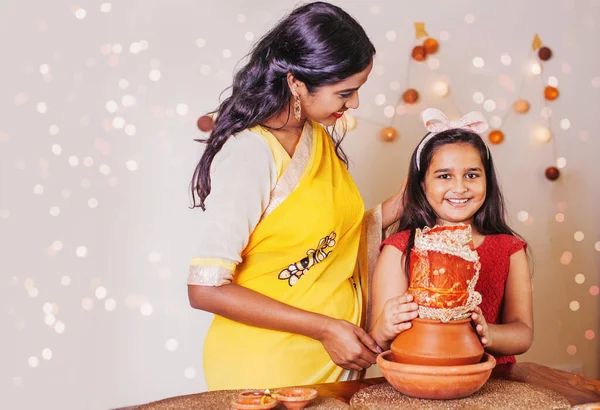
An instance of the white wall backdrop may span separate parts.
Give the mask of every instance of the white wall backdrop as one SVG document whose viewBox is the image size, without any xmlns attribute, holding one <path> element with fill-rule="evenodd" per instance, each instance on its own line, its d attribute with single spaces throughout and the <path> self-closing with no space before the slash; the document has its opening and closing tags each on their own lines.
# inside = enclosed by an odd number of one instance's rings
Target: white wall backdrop
<svg viewBox="0 0 600 410">
<path fill-rule="evenodd" d="M 200 151 L 195 119 L 216 106 L 220 92 L 230 84 L 233 70 L 257 38 L 296 5 L 296 1 L 188 0 L 50 1 L 3 0 L 0 5 L 0 255 L 2 324 L 0 380 L 3 408 L 104 409 L 205 390 L 202 368 L 202 343 L 212 316 L 189 308 L 185 283 L 189 259 L 195 252 L 197 210 L 188 210 L 188 184 Z M 362 23 L 378 49 L 375 68 L 362 92 L 357 128 L 348 134 L 344 147 L 351 158 L 351 171 L 369 207 L 395 192 L 403 178 L 411 152 L 424 133 L 417 114 L 425 106 L 435 106 L 454 116 L 472 109 L 480 109 L 507 134 L 503 144 L 491 147 L 509 205 L 512 226 L 530 242 L 535 262 L 534 287 L 536 329 L 534 347 L 522 359 L 599 377 L 599 333 L 600 199 L 598 160 L 600 153 L 600 0 L 473 1 L 335 0 Z M 424 21 L 429 34 L 440 41 L 440 51 L 422 64 L 411 64 L 411 86 L 421 91 L 422 103 L 416 107 L 402 107 L 390 118 L 406 85 L 408 60 L 415 40 L 413 21 Z M 549 104 L 553 142 L 542 144 L 531 137 L 535 126 L 544 125 L 542 90 L 552 75 L 558 83 L 560 98 Z M 555 52 L 540 76 L 525 76 L 535 58 L 530 45 L 535 32 Z M 556 156 L 567 160 L 558 182 L 545 180 L 544 169 L 554 164 Z M 512 104 L 520 95 L 531 102 L 531 111 L 525 116 L 510 114 Z M 390 123 L 399 130 L 399 138 L 389 144 L 378 139 L 379 130 Z M 430 86 L 439 79 L 448 82 L 451 92 L 446 98 L 435 97 Z M 494 103 L 477 104 L 472 96 L 478 92 Z M 474 67 L 473 58 L 483 58 L 483 67 Z"/>
</svg>

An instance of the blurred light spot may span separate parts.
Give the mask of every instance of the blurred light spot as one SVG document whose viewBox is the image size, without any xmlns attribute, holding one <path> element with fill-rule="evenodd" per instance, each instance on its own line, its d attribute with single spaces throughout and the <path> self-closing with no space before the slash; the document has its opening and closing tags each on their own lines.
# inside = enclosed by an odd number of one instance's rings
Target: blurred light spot
<svg viewBox="0 0 600 410">
<path fill-rule="evenodd" d="M 517 217 L 519 221 L 523 222 L 527 220 L 529 216 L 528 212 L 527 212 L 523 210 L 518 212 Z"/>
<path fill-rule="evenodd" d="M 593 340 L 595 337 L 595 333 L 594 331 L 590 329 L 585 332 L 585 338 L 588 340 Z"/>
<path fill-rule="evenodd" d="M 136 129 L 135 125 L 131 124 L 129 124 L 125 126 L 124 131 L 127 135 L 132 136 L 136 134 Z"/>
<path fill-rule="evenodd" d="M 48 314 L 52 313 L 53 309 L 52 304 L 48 302 L 47 302 L 43 305 L 42 309 L 44 313 Z"/>
<path fill-rule="evenodd" d="M 52 153 L 58 156 L 61 155 L 62 151 L 62 149 L 60 145 L 58 144 L 53 144 L 52 147 Z"/>
<path fill-rule="evenodd" d="M 238 23 L 242 23 L 246 22 L 246 16 L 243 14 L 238 14 L 237 17 L 237 21 Z"/>
<path fill-rule="evenodd" d="M 560 125 L 563 130 L 568 130 L 570 128 L 571 124 L 569 119 L 566 118 L 561 120 Z"/>
<path fill-rule="evenodd" d="M 138 42 L 134 42 L 130 44 L 129 51 L 133 54 L 139 54 L 142 48 L 140 43 Z"/>
<path fill-rule="evenodd" d="M 99 168 L 99 172 L 104 175 L 108 175 L 110 172 L 110 167 L 108 165 L 104 164 L 101 164 Z"/>
<path fill-rule="evenodd" d="M 593 286 L 591 286 L 589 291 L 592 296 L 597 296 L 600 292 L 600 287 L 599 287 L 595 285 Z"/>
<path fill-rule="evenodd" d="M 85 157 L 83 161 L 83 164 L 87 167 L 91 167 L 93 164 L 93 159 L 90 157 Z"/>
<path fill-rule="evenodd" d="M 376 65 L 373 70 L 376 74 L 380 76 L 384 74 L 385 73 L 385 69 L 384 66 L 380 65 Z"/>
<path fill-rule="evenodd" d="M 129 107 L 135 104 L 136 103 L 135 98 L 131 95 L 127 94 L 122 97 L 122 105 L 126 107 Z"/>
<path fill-rule="evenodd" d="M 51 125 L 50 127 L 49 125 L 49 131 L 50 135 L 54 136 L 58 134 L 59 132 L 59 127 L 55 125 Z"/>
<path fill-rule="evenodd" d="M 129 81 L 125 79 L 120 79 L 118 83 L 119 88 L 123 89 L 123 90 L 128 88 L 129 84 Z"/>
<path fill-rule="evenodd" d="M 558 85 L 558 79 L 556 77 L 552 76 L 551 75 L 548 79 L 548 85 L 555 87 L 559 86 Z"/>
<path fill-rule="evenodd" d="M 530 65 L 530 70 L 531 74 L 536 75 L 537 75 L 541 74 L 542 70 L 542 68 L 540 64 L 536 62 Z"/>
<path fill-rule="evenodd" d="M 46 103 L 42 102 L 39 102 L 37 105 L 37 111 L 40 113 L 46 113 L 47 109 L 47 107 Z"/>
<path fill-rule="evenodd" d="M 379 106 L 383 105 L 386 101 L 386 97 L 385 95 L 380 93 L 375 96 L 375 104 Z"/>
<path fill-rule="evenodd" d="M 76 249 L 76 256 L 82 258 L 86 257 L 88 252 L 88 251 L 87 247 L 83 246 L 78 246 Z"/>
<path fill-rule="evenodd" d="M 43 186 L 38 184 L 36 185 L 35 185 L 33 190 L 34 194 L 39 195 L 43 194 L 44 190 Z"/>
<path fill-rule="evenodd" d="M 500 128 L 502 124 L 502 120 L 501 118 L 497 116 L 493 116 L 490 120 L 490 124 L 491 124 L 493 128 Z"/>
<path fill-rule="evenodd" d="M 254 39 L 254 33 L 250 32 L 247 32 L 245 35 L 245 39 L 248 41 L 253 41 Z"/>
<path fill-rule="evenodd" d="M 86 15 L 86 11 L 84 9 L 80 8 L 75 11 L 75 15 L 77 19 L 84 19 Z"/>
<path fill-rule="evenodd" d="M 55 249 L 53 250 L 59 251 L 63 248 L 63 244 L 62 242 L 57 240 L 53 242 L 52 247 Z"/>
<path fill-rule="evenodd" d="M 391 41 L 395 41 L 397 37 L 397 35 L 395 31 L 391 30 L 389 31 L 387 31 L 386 36 L 387 40 Z"/>
<path fill-rule="evenodd" d="M 222 52 L 222 57 L 226 59 L 230 58 L 232 55 L 232 54 L 231 50 L 227 49 L 224 49 Z"/>
<path fill-rule="evenodd" d="M 481 68 L 484 67 L 484 62 L 483 58 L 479 57 L 474 57 L 472 61 L 473 66 L 477 68 Z"/>
<path fill-rule="evenodd" d="M 572 345 L 569 345 L 567 348 L 567 353 L 570 355 L 575 355 L 577 353 L 577 349 L 576 346 Z"/>
<path fill-rule="evenodd" d="M 50 66 L 47 64 L 44 64 L 40 65 L 40 73 L 43 75 L 49 74 L 50 70 Z"/>
<path fill-rule="evenodd" d="M 152 263 L 156 263 L 160 261 L 161 260 L 161 256 L 160 253 L 156 252 L 151 252 L 148 256 L 148 260 Z"/>
<path fill-rule="evenodd" d="M 74 167 L 78 166 L 79 164 L 79 158 L 75 156 L 70 156 L 68 161 L 71 166 Z"/>
<path fill-rule="evenodd" d="M 583 241 L 584 237 L 584 233 L 580 231 L 576 231 L 574 235 L 574 239 L 579 242 Z"/>
<path fill-rule="evenodd" d="M 88 206 L 93 209 L 97 207 L 98 205 L 98 200 L 95 198 L 90 198 L 88 201 Z"/>
<path fill-rule="evenodd" d="M 561 169 L 566 167 L 567 162 L 566 158 L 562 157 L 558 157 L 556 163 L 558 168 L 562 168 Z"/>
<path fill-rule="evenodd" d="M 166 348 L 167 350 L 172 352 L 177 350 L 179 345 L 178 341 L 175 339 L 171 338 L 166 341 Z"/>
<path fill-rule="evenodd" d="M 565 217 L 563 213 L 557 213 L 555 217 L 556 221 L 559 222 L 564 222 Z"/>
<path fill-rule="evenodd" d="M 496 108 L 496 102 L 493 100 L 486 100 L 483 104 L 484 109 L 489 112 L 491 112 L 495 110 Z"/>
<path fill-rule="evenodd" d="M 102 3 L 100 7 L 100 11 L 103 13 L 107 13 L 111 11 L 112 10 L 112 6 L 111 3 L 105 2 L 106 3 Z"/>
<path fill-rule="evenodd" d="M 71 278 L 69 276 L 65 275 L 63 275 L 61 279 L 61 284 L 64 286 L 69 286 L 71 283 Z"/>
<path fill-rule="evenodd" d="M 595 245 L 595 250 L 600 252 L 600 241 L 598 242 L 596 242 Z"/>
<path fill-rule="evenodd" d="M 100 300 L 104 299 L 107 295 L 107 290 L 105 287 L 101 286 L 97 288 L 96 287 L 95 294 L 96 298 Z"/>
<path fill-rule="evenodd" d="M 142 315 L 147 316 L 151 315 L 153 311 L 153 308 L 151 304 L 149 303 L 143 303 L 140 307 L 140 311 Z"/>
<path fill-rule="evenodd" d="M 506 66 L 510 65 L 512 61 L 511 57 L 507 54 L 503 54 L 500 59 L 502 64 Z"/>
<path fill-rule="evenodd" d="M 8 219 L 10 216 L 10 210 L 6 209 L 0 209 L 0 218 L 4 219 Z"/>
<path fill-rule="evenodd" d="M 204 75 L 206 75 L 210 74 L 211 70 L 210 66 L 205 64 L 200 67 L 200 73 Z"/>
<path fill-rule="evenodd" d="M 106 300 L 104 305 L 106 310 L 109 311 L 114 311 L 116 308 L 116 302 L 114 299 L 110 298 Z"/>
<path fill-rule="evenodd" d="M 199 48 L 203 48 L 206 44 L 206 43 L 205 39 L 201 38 L 199 38 L 196 40 L 196 44 Z"/>
<path fill-rule="evenodd" d="M 39 290 L 36 288 L 34 287 L 28 290 L 28 295 L 33 298 L 36 298 L 39 294 Z"/>
<path fill-rule="evenodd" d="M 122 52 L 123 48 L 121 44 L 117 43 L 114 43 L 111 48 L 113 53 L 116 54 L 120 54 Z"/>
<path fill-rule="evenodd" d="M 151 81 L 157 81 L 161 78 L 161 74 L 160 70 L 156 69 L 154 69 L 149 72 L 149 77 Z"/>
<path fill-rule="evenodd" d="M 118 116 L 113 119 L 112 124 L 114 128 L 119 129 L 123 128 L 125 124 L 125 121 L 123 117 Z"/>
<path fill-rule="evenodd" d="M 189 367 L 185 369 L 185 377 L 188 379 L 194 379 L 196 376 L 196 371 L 194 368 L 190 367 Z"/>
<path fill-rule="evenodd" d="M 427 62 L 430 69 L 435 70 L 439 68 L 440 66 L 440 62 L 438 59 L 434 58 L 428 58 L 428 60 Z"/>
<path fill-rule="evenodd" d="M 448 41 L 450 37 L 449 32 L 445 31 L 441 31 L 440 34 L 440 40 L 443 41 Z"/>
<path fill-rule="evenodd" d="M 136 171 L 138 168 L 138 164 L 137 162 L 133 160 L 130 160 L 126 162 L 126 166 L 128 170 L 132 171 Z"/>
<path fill-rule="evenodd" d="M 86 297 L 82 299 L 82 301 L 81 305 L 84 310 L 88 311 L 92 309 L 93 307 L 93 303 L 94 303 L 92 299 L 88 297 Z"/>
<path fill-rule="evenodd" d="M 42 351 L 42 357 L 46 360 L 50 360 L 52 357 L 52 351 L 48 348 L 44 348 Z"/>
<path fill-rule="evenodd" d="M 467 24 L 473 24 L 475 21 L 475 17 L 474 15 L 469 13 L 470 14 L 466 14 L 464 19 Z"/>
<path fill-rule="evenodd" d="M 449 91 L 449 86 L 447 82 L 440 80 L 436 80 L 432 85 L 432 91 L 436 96 L 440 97 L 444 97 L 448 95 Z"/>
<path fill-rule="evenodd" d="M 65 326 L 63 322 L 61 321 L 59 321 L 55 324 L 54 328 L 56 332 L 60 334 L 64 333 L 65 330 Z"/>
<path fill-rule="evenodd" d="M 23 283 L 26 290 L 30 290 L 30 289 L 35 287 L 35 282 L 30 278 L 26 278 Z"/>
<path fill-rule="evenodd" d="M 401 86 L 399 82 L 397 81 L 394 81 L 390 82 L 390 88 L 394 91 L 399 91 Z"/>
<path fill-rule="evenodd" d="M 44 319 L 45 323 L 49 326 L 53 326 L 55 324 L 56 320 L 55 314 L 49 313 L 47 314 L 46 314 Z"/>
<path fill-rule="evenodd" d="M 583 284 L 585 281 L 585 276 L 582 274 L 580 273 L 575 276 L 575 282 L 578 284 Z"/>
<path fill-rule="evenodd" d="M 534 130 L 534 136 L 539 142 L 544 143 L 548 142 L 552 138 L 552 134 L 550 130 L 548 128 L 541 126 L 537 126 Z"/>
<path fill-rule="evenodd" d="M 387 118 L 391 118 L 394 117 L 395 113 L 395 107 L 391 105 L 387 105 L 384 110 L 384 114 Z"/>
<path fill-rule="evenodd" d="M 569 305 L 570 310 L 574 311 L 578 311 L 580 307 L 580 305 L 578 301 L 571 301 Z"/>
<path fill-rule="evenodd" d="M 189 110 L 187 104 L 181 103 L 176 105 L 176 111 L 179 115 L 183 116 L 187 114 Z"/>
<path fill-rule="evenodd" d="M 483 103 L 485 99 L 483 94 L 482 93 L 477 91 L 478 92 L 473 93 L 473 101 L 478 104 L 482 104 Z"/>
<path fill-rule="evenodd" d="M 561 255 L 560 262 L 564 265 L 569 265 L 572 259 L 572 253 L 568 251 L 566 251 Z"/>
<path fill-rule="evenodd" d="M 34 368 L 38 366 L 39 364 L 39 360 L 37 357 L 33 356 L 32 356 L 28 359 L 28 363 L 30 367 Z"/>
</svg>

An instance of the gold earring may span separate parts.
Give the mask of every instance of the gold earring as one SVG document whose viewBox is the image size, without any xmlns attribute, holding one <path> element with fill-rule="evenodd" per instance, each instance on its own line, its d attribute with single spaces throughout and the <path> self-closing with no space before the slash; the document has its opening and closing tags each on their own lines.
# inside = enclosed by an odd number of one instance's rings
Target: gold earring
<svg viewBox="0 0 600 410">
<path fill-rule="evenodd" d="M 295 118 L 299 123 L 301 120 L 301 105 L 300 100 L 298 96 L 295 96 L 294 109 L 294 114 Z"/>
</svg>

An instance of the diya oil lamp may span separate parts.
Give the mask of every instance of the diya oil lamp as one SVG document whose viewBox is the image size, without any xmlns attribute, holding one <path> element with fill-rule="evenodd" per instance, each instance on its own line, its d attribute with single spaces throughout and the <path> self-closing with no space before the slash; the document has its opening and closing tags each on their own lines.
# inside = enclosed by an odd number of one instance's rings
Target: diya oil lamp
<svg viewBox="0 0 600 410">
<path fill-rule="evenodd" d="M 490 376 L 496 360 L 484 351 L 478 336 L 470 323 L 472 311 L 481 301 L 481 296 L 475 289 L 481 265 L 473 244 L 471 227 L 463 224 L 454 226 L 438 226 L 416 230 L 414 245 L 410 257 L 410 274 L 409 291 L 418 305 L 418 318 L 413 319 L 411 328 L 399 334 L 392 343 L 390 351 L 383 353 L 376 359 L 384 376 L 400 392 L 413 397 L 432 399 L 447 399 L 464 397 L 480 389 Z"/>
<path fill-rule="evenodd" d="M 302 387 L 290 387 L 277 390 L 273 394 L 268 390 L 249 390 L 243 391 L 238 395 L 237 399 L 231 402 L 232 408 L 238 410 L 265 410 L 274 408 L 280 403 L 284 405 L 288 410 L 300 410 L 307 406 L 310 402 L 317 397 L 317 392 L 315 389 Z"/>
</svg>

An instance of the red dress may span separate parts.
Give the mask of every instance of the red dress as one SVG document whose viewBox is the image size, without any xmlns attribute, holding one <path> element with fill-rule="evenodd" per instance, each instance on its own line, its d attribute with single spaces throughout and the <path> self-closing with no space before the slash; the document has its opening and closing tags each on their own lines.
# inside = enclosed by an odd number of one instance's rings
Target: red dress
<svg viewBox="0 0 600 410">
<path fill-rule="evenodd" d="M 487 235 L 482 243 L 476 250 L 479 255 L 481 266 L 479 278 L 475 288 L 482 296 L 480 307 L 487 322 L 497 324 L 501 321 L 505 285 L 509 271 L 510 261 L 510 256 L 520 250 L 526 248 L 526 243 L 514 236 L 503 234 Z M 381 245 L 392 245 L 404 253 L 408 244 L 410 231 L 406 230 L 391 236 L 384 241 Z M 516 363 L 515 356 L 495 356 L 497 364 Z"/>
</svg>

